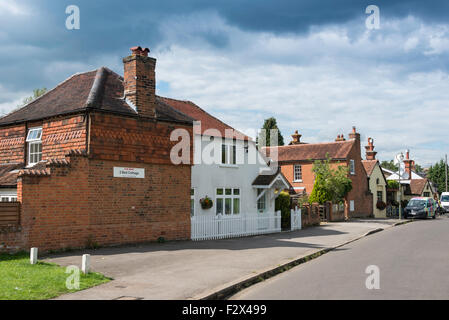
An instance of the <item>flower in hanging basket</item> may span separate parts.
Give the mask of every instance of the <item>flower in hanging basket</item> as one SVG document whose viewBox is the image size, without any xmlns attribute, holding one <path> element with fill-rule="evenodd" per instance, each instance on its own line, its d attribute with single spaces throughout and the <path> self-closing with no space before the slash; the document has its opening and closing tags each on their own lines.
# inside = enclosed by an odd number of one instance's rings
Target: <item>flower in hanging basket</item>
<svg viewBox="0 0 449 320">
<path fill-rule="evenodd" d="M 204 198 L 200 199 L 200 202 L 202 209 L 208 209 L 212 208 L 213 204 L 213 201 L 207 196 Z"/>
</svg>

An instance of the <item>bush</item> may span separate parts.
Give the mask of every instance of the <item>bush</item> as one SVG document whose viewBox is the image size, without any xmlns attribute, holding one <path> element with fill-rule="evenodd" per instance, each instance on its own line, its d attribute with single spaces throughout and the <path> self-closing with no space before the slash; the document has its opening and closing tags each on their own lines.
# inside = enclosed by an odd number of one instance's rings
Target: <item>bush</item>
<svg viewBox="0 0 449 320">
<path fill-rule="evenodd" d="M 282 228 L 288 228 L 290 225 L 290 212 L 291 208 L 290 201 L 290 196 L 288 192 L 287 192 L 282 191 L 276 199 L 275 204 L 275 210 L 277 211 L 281 210 L 281 224 Z"/>
<path fill-rule="evenodd" d="M 387 206 L 386 203 L 381 200 L 378 200 L 376 206 L 377 209 L 381 210 L 385 210 L 386 206 Z"/>
<path fill-rule="evenodd" d="M 389 189 L 398 190 L 399 188 L 399 182 L 394 180 L 388 180 L 388 187 Z"/>
<path fill-rule="evenodd" d="M 310 203 L 309 197 L 306 193 L 306 195 L 304 195 L 298 198 L 297 203 L 298 207 L 301 208 Z"/>
</svg>

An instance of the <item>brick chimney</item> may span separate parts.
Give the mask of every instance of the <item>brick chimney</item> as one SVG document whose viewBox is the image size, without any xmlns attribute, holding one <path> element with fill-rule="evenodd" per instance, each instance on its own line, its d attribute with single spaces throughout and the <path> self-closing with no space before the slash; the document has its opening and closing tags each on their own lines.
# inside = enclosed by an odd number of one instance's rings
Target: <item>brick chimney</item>
<svg viewBox="0 0 449 320">
<path fill-rule="evenodd" d="M 376 156 L 377 152 L 374 151 L 373 139 L 372 138 L 368 138 L 368 144 L 369 145 L 365 146 L 366 152 L 366 160 L 376 160 Z"/>
<path fill-rule="evenodd" d="M 355 140 L 355 146 L 357 151 L 357 155 L 360 155 L 361 158 L 361 147 L 360 134 L 356 131 L 356 127 L 354 126 L 353 125 L 352 131 L 349 135 L 349 139 L 351 140 Z"/>
<path fill-rule="evenodd" d="M 414 167 L 414 161 L 410 159 L 410 155 L 409 150 L 406 150 L 406 155 L 404 161 L 405 168 L 405 172 L 407 172 L 409 176 L 409 179 L 413 178 L 412 177 L 412 171 Z"/>
<path fill-rule="evenodd" d="M 347 140 L 345 139 L 343 134 L 340 135 L 339 134 L 335 140 L 336 142 L 345 141 Z"/>
<path fill-rule="evenodd" d="M 135 106 L 137 112 L 141 117 L 155 118 L 156 114 L 155 105 L 156 105 L 155 88 L 155 73 L 156 59 L 148 57 L 149 49 L 145 47 L 143 50 L 140 46 L 131 48 L 131 55 L 123 59 L 124 67 L 124 95 L 126 100 Z"/>
<path fill-rule="evenodd" d="M 300 139 L 302 135 L 298 133 L 298 131 L 297 129 L 293 135 L 292 134 L 292 139 L 293 139 L 291 143 L 291 145 L 296 145 L 301 144 Z"/>
</svg>

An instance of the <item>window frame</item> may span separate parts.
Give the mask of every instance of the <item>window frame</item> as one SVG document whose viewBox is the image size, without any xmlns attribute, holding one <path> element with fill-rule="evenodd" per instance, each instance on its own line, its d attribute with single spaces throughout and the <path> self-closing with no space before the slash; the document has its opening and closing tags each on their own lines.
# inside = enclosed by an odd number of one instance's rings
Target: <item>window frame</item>
<svg viewBox="0 0 449 320">
<path fill-rule="evenodd" d="M 267 197 L 266 199 L 267 194 L 265 191 L 265 194 L 257 200 L 257 205 L 256 203 L 257 211 L 258 213 L 262 213 L 266 212 L 267 208 Z M 259 188 L 257 190 L 257 197 L 266 189 Z M 263 200 L 263 203 L 264 207 L 262 211 L 259 207 L 259 206 L 261 200 Z"/>
<path fill-rule="evenodd" d="M 300 164 L 295 164 L 293 167 L 293 178 L 294 178 L 293 182 L 300 182 L 304 181 L 302 179 L 302 165 Z M 296 175 L 297 175 L 297 170 L 295 169 L 299 168 L 299 170 L 300 178 L 298 179 Z"/>
<path fill-rule="evenodd" d="M 217 215 L 221 214 L 224 217 L 230 217 L 237 216 L 241 214 L 241 196 L 242 196 L 241 192 L 242 188 L 226 187 L 220 187 L 215 189 L 215 214 Z M 226 199 L 230 199 L 230 212 L 228 215 L 226 212 Z M 219 200 L 221 200 L 221 213 L 218 212 L 219 208 Z M 235 212 L 235 204 L 238 203 L 238 209 L 236 214 Z M 230 194 L 226 194 L 226 190 L 231 190 Z M 222 190 L 222 194 L 218 194 L 218 190 Z M 239 194 L 236 194 L 236 190 L 237 192 Z"/>
<path fill-rule="evenodd" d="M 32 166 L 42 161 L 42 127 L 34 127 L 28 129 L 27 138 L 26 136 L 27 150 L 28 154 L 27 155 L 28 166 Z M 38 150 L 36 153 L 36 151 L 32 152 L 32 150 L 33 146 L 37 146 Z M 37 157 L 36 158 L 32 160 L 33 157 Z M 32 134 L 36 133 L 36 135 Z M 40 152 L 39 150 L 40 147 Z M 36 160 L 38 161 L 33 161 Z"/>
<path fill-rule="evenodd" d="M 0 202 L 18 202 L 17 195 L 12 195 L 12 194 L 10 195 L 6 194 L 4 195 L 0 195 Z M 7 199 L 7 201 L 3 201 L 3 199 Z"/>
<path fill-rule="evenodd" d="M 350 159 L 349 162 L 349 172 L 351 175 L 355 175 L 356 174 L 355 169 L 355 161 L 354 159 Z"/>
<path fill-rule="evenodd" d="M 222 140 L 221 149 L 221 165 L 230 166 L 236 166 L 237 164 L 237 154 L 236 156 L 237 150 L 237 144 L 235 138 L 232 143 L 224 139 Z"/>
<path fill-rule="evenodd" d="M 190 195 L 190 213 L 191 217 L 193 217 L 195 216 L 195 212 L 196 208 L 195 202 L 196 196 L 195 198 L 196 192 L 195 188 L 191 188 Z M 193 209 L 192 207 L 193 204 Z"/>
</svg>

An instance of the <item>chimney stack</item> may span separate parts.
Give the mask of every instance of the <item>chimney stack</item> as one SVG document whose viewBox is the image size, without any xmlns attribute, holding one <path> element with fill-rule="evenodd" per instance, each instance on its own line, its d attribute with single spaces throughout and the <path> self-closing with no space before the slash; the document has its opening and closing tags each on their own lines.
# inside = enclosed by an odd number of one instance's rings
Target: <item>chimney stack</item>
<svg viewBox="0 0 449 320">
<path fill-rule="evenodd" d="M 156 109 L 155 74 L 156 59 L 148 57 L 149 49 L 138 46 L 131 48 L 131 55 L 123 59 L 124 67 L 124 93 L 125 99 L 135 107 L 138 114 L 143 117 L 152 118 L 156 118 Z"/>
<path fill-rule="evenodd" d="M 372 138 L 368 138 L 368 144 L 369 145 L 365 146 L 366 152 L 366 160 L 376 160 L 376 156 L 377 152 L 374 151 L 374 147 L 373 142 L 374 141 Z"/>
<path fill-rule="evenodd" d="M 414 161 L 410 159 L 410 155 L 409 150 L 406 150 L 406 159 L 404 160 L 405 172 L 407 172 L 409 176 L 409 179 L 412 179 L 412 171 L 414 168 Z"/>
<path fill-rule="evenodd" d="M 301 144 L 300 139 L 302 135 L 298 133 L 298 131 L 297 129 L 293 135 L 292 134 L 292 139 L 293 139 L 291 143 L 291 145 L 296 145 Z"/>
<path fill-rule="evenodd" d="M 340 135 L 339 134 L 335 140 L 336 142 L 345 141 L 347 140 L 345 139 L 343 134 Z"/>
</svg>

